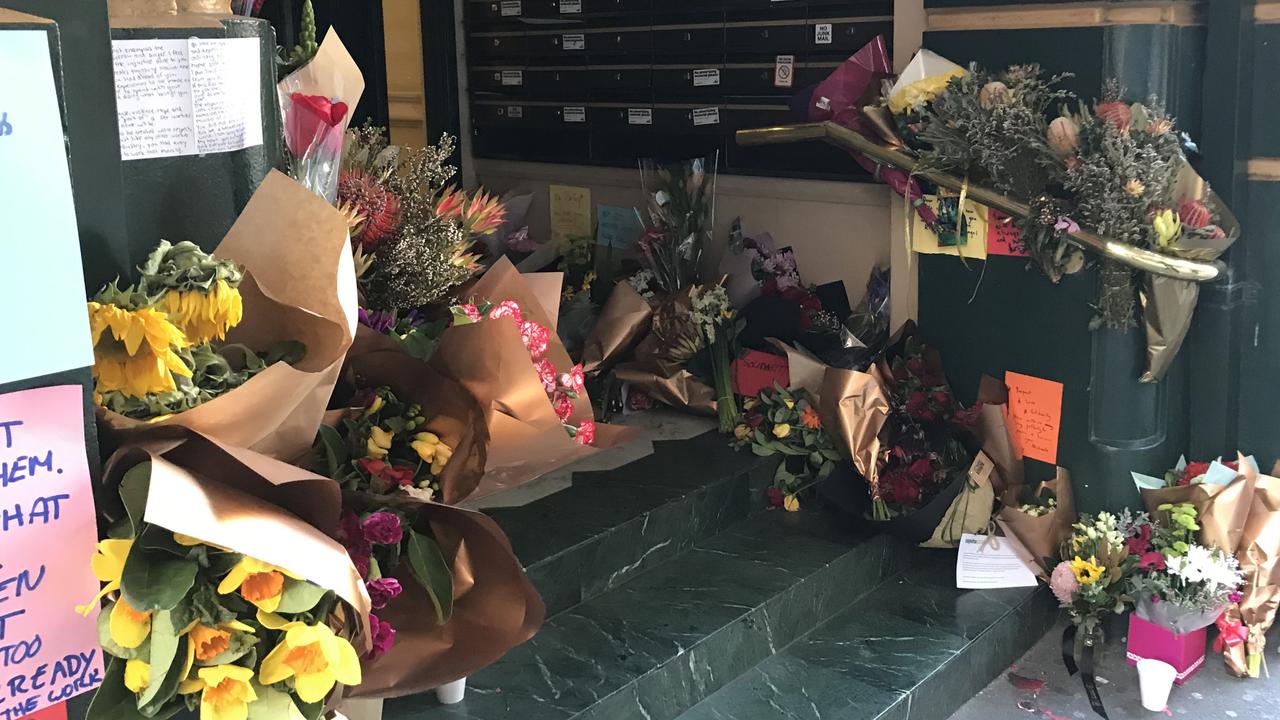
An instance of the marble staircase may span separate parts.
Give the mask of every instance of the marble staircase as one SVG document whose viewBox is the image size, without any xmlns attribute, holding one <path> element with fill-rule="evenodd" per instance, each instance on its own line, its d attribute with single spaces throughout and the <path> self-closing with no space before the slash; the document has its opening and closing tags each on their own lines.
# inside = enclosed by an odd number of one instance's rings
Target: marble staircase
<svg viewBox="0 0 1280 720">
<path fill-rule="evenodd" d="M 1029 590 L 970 592 L 954 590 L 954 553 L 914 549 L 885 536 L 873 536 L 813 505 L 797 513 L 763 512 L 759 498 L 772 473 L 772 462 L 730 449 L 722 436 L 710 432 L 685 440 L 655 441 L 653 454 L 608 471 L 574 472 L 572 486 L 522 506 L 486 510 L 509 532 L 515 550 L 547 602 L 549 619 L 536 637 L 470 679 L 464 702 L 441 707 L 430 694 L 387 701 L 385 720 L 471 719 L 476 720 L 630 720 L 814 718 L 942 720 L 1005 668 L 1048 629 L 1056 613 L 1046 593 Z"/>
</svg>

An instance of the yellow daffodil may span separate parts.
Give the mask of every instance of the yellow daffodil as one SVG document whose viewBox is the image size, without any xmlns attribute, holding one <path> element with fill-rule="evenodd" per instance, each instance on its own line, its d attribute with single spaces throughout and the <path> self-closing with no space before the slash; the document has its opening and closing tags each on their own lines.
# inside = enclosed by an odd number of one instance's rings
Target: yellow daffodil
<svg viewBox="0 0 1280 720">
<path fill-rule="evenodd" d="M 246 556 L 223 578 L 218 587 L 218 594 L 227 594 L 239 590 L 242 597 L 259 608 L 268 612 L 274 612 L 279 606 L 283 589 L 285 577 L 297 579 L 294 575 L 283 569 Z"/>
<path fill-rule="evenodd" d="M 797 512 L 800 508 L 800 503 L 798 497 L 793 494 L 789 494 L 784 497 L 783 505 L 786 512 Z"/>
<path fill-rule="evenodd" d="M 1168 248 L 1180 235 L 1182 227 L 1180 218 L 1169 208 L 1156 213 L 1152 220 L 1152 227 L 1156 233 L 1159 246 Z"/>
<path fill-rule="evenodd" d="M 1079 556 L 1075 556 L 1073 560 L 1070 562 L 1070 566 L 1076 578 L 1080 585 L 1090 585 L 1100 580 L 1105 570 L 1097 562 L 1096 556 L 1092 556 L 1086 561 Z"/>
<path fill-rule="evenodd" d="M 198 538 L 180 533 L 173 533 L 175 542 L 185 547 L 193 547 L 201 545 L 205 545 L 226 552 L 232 552 L 228 548 L 218 545 L 206 542 Z"/>
<path fill-rule="evenodd" d="M 126 662 L 124 673 L 124 684 L 128 689 L 136 694 L 144 691 L 150 685 L 150 667 L 148 663 L 139 659 L 131 659 Z"/>
<path fill-rule="evenodd" d="M 782 423 L 774 425 L 772 432 L 775 437 L 779 439 L 785 438 L 791 433 L 791 428 L 789 424 Z"/>
<path fill-rule="evenodd" d="M 262 661 L 258 678 L 263 685 L 272 685 L 290 678 L 294 678 L 294 689 L 299 699 L 306 703 L 321 702 L 338 682 L 352 687 L 361 683 L 361 673 L 358 655 L 348 641 L 335 635 L 328 626 L 290 623 L 280 643 Z"/>
<path fill-rule="evenodd" d="M 224 652 L 230 647 L 231 633 L 224 629 L 198 624 L 189 631 L 189 642 L 193 644 L 195 658 L 200 661 L 206 662 L 216 657 Z"/>
<path fill-rule="evenodd" d="M 198 669 L 196 678 L 182 681 L 178 693 L 187 694 L 200 691 L 200 720 L 246 720 L 248 716 L 248 705 L 258 699 L 251 683 L 254 673 L 253 669 L 234 665 L 220 665 Z"/>
<path fill-rule="evenodd" d="M 737 440 L 746 440 L 751 434 L 751 428 L 744 424 L 740 424 L 734 427 L 734 435 Z"/>
<path fill-rule="evenodd" d="M 377 426 L 370 428 L 370 436 L 367 442 L 367 457 L 378 459 L 384 458 L 391 448 L 394 436 L 392 433 Z"/>
<path fill-rule="evenodd" d="M 133 543 L 133 539 L 106 539 L 98 542 L 96 552 L 91 561 L 91 568 L 96 578 L 105 584 L 99 593 L 88 604 L 75 606 L 76 611 L 82 615 L 87 616 L 97 607 L 100 600 L 108 594 L 119 589 L 124 565 Z"/>
<path fill-rule="evenodd" d="M 196 343 L 204 343 L 225 338 L 227 331 L 241 322 L 243 314 L 242 298 L 237 288 L 233 287 L 223 279 L 217 279 L 209 290 L 170 290 L 163 296 L 163 306 L 172 322 L 180 328 L 189 339 Z"/>
<path fill-rule="evenodd" d="M 795 403 L 792 399 L 784 399 L 784 404 L 789 410 L 794 409 Z"/>
<path fill-rule="evenodd" d="M 385 405 L 385 401 L 381 395 L 375 395 L 373 400 L 365 411 L 363 416 L 367 417 L 371 416 L 379 411 Z"/>
<path fill-rule="evenodd" d="M 142 397 L 149 393 L 171 391 L 176 388 L 174 374 L 190 378 L 192 371 L 175 351 L 189 345 L 187 338 L 162 312 L 149 308 L 131 310 L 112 304 L 88 302 L 91 334 L 95 359 L 93 372 L 96 382 L 95 393 L 118 391 L 133 397 Z"/>
<path fill-rule="evenodd" d="M 127 603 L 121 596 L 111 608 L 109 622 L 109 630 L 112 641 L 124 648 L 132 649 L 140 646 L 151 633 L 152 613 L 148 611 L 141 611 L 134 608 Z"/>
</svg>

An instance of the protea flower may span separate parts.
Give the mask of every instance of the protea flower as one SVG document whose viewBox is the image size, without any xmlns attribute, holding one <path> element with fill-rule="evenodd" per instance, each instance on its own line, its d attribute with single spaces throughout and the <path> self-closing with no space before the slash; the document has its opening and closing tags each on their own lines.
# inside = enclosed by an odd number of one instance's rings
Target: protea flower
<svg viewBox="0 0 1280 720">
<path fill-rule="evenodd" d="M 461 217 L 466 204 L 466 194 L 452 186 L 443 191 L 435 206 L 435 214 L 442 219 L 453 219 Z"/>
<path fill-rule="evenodd" d="M 466 208 L 462 221 L 470 234 L 487 234 L 497 229 L 502 223 L 505 217 L 505 208 L 497 197 L 482 191 L 472 197 Z"/>
<path fill-rule="evenodd" d="M 352 239 L 369 250 L 397 231 L 401 224 L 400 201 L 398 197 L 370 175 L 359 170 L 346 170 L 340 177 L 338 187 L 338 200 L 340 204 L 358 213 L 364 220 L 357 229 L 353 229 Z"/>
</svg>

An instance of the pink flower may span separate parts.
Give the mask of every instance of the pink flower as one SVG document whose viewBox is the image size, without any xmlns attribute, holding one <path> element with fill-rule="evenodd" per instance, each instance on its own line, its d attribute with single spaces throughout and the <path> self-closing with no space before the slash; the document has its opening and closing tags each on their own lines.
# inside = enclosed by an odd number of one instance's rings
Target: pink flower
<svg viewBox="0 0 1280 720">
<path fill-rule="evenodd" d="M 553 394 L 557 387 L 557 374 L 556 369 L 550 360 L 544 358 L 535 362 L 534 365 L 537 371 L 545 392 L 549 395 Z"/>
<path fill-rule="evenodd" d="M 400 595 L 403 589 L 399 581 L 394 578 L 386 577 L 365 583 L 370 597 L 372 609 L 380 609 L 386 607 L 390 602 Z"/>
<path fill-rule="evenodd" d="M 394 629 L 390 624 L 380 620 L 374 615 L 370 613 L 369 617 L 372 642 L 372 648 L 368 656 L 370 660 L 380 657 L 386 653 L 393 645 L 396 633 Z"/>
<path fill-rule="evenodd" d="M 560 382 L 570 389 L 579 394 L 585 392 L 585 377 L 582 364 L 577 364 L 567 373 L 560 375 Z"/>
<path fill-rule="evenodd" d="M 523 321 L 520 326 L 521 338 L 533 358 L 541 358 L 549 348 L 550 334 L 548 329 L 533 321 Z"/>
<path fill-rule="evenodd" d="M 350 511 L 344 511 L 340 518 L 340 539 L 343 546 L 347 551 L 362 578 L 367 576 L 370 570 L 370 562 L 372 546 L 365 536 L 358 517 Z"/>
<path fill-rule="evenodd" d="M 561 422 L 568 422 L 572 416 L 574 411 L 573 400 L 566 395 L 562 394 L 557 394 L 552 400 L 554 411 Z"/>
<path fill-rule="evenodd" d="M 463 304 L 456 307 L 473 322 L 478 322 L 481 318 L 478 308 L 472 304 Z"/>
<path fill-rule="evenodd" d="M 1052 592 L 1062 605 L 1068 605 L 1072 603 L 1076 594 L 1079 590 L 1079 584 L 1069 562 L 1065 561 L 1058 564 L 1052 572 L 1049 584 Z"/>
<path fill-rule="evenodd" d="M 510 300 L 506 300 L 491 308 L 488 314 L 489 319 L 512 318 L 518 325 L 524 322 L 520 306 L 516 301 Z"/>
<path fill-rule="evenodd" d="M 403 532 L 400 518 L 395 514 L 380 511 L 371 514 L 365 518 L 362 524 L 362 529 L 366 538 L 374 544 L 387 545 L 398 544 L 403 537 Z"/>
<path fill-rule="evenodd" d="M 580 445 L 590 445 L 594 442 L 595 436 L 595 424 L 593 420 L 585 420 L 578 426 L 575 438 Z"/>
<path fill-rule="evenodd" d="M 1151 538 L 1152 530 L 1150 525 L 1142 525 L 1138 535 L 1127 539 L 1126 546 L 1129 554 L 1134 555 L 1140 555 L 1146 552 L 1151 543 Z"/>
<path fill-rule="evenodd" d="M 1146 552 L 1142 554 L 1139 562 L 1139 567 L 1144 570 L 1156 570 L 1161 571 L 1166 569 L 1166 561 L 1164 555 L 1159 552 L 1154 551 L 1150 552 Z"/>
<path fill-rule="evenodd" d="M 1228 598 L 1230 602 L 1234 603 L 1238 603 L 1242 600 L 1243 596 L 1240 591 L 1236 590 L 1231 593 Z"/>
</svg>

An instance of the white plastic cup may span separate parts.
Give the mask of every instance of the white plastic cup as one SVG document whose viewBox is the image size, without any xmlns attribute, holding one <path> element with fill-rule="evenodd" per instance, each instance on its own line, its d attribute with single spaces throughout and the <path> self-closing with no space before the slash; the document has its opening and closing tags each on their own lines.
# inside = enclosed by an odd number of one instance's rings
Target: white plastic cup
<svg viewBox="0 0 1280 720">
<path fill-rule="evenodd" d="M 438 701 L 444 705 L 453 705 L 459 703 L 464 699 L 466 684 L 466 677 L 460 679 L 440 686 L 435 690 Z"/>
<path fill-rule="evenodd" d="M 1166 709 L 1170 692 L 1176 675 L 1176 669 L 1171 665 L 1162 661 L 1144 658 L 1137 661 L 1141 702 L 1145 709 L 1155 712 L 1161 712 Z"/>
<path fill-rule="evenodd" d="M 339 708 L 338 717 L 345 718 L 349 720 L 381 720 L 383 713 L 383 699 L 348 698 L 344 700 Z"/>
</svg>

